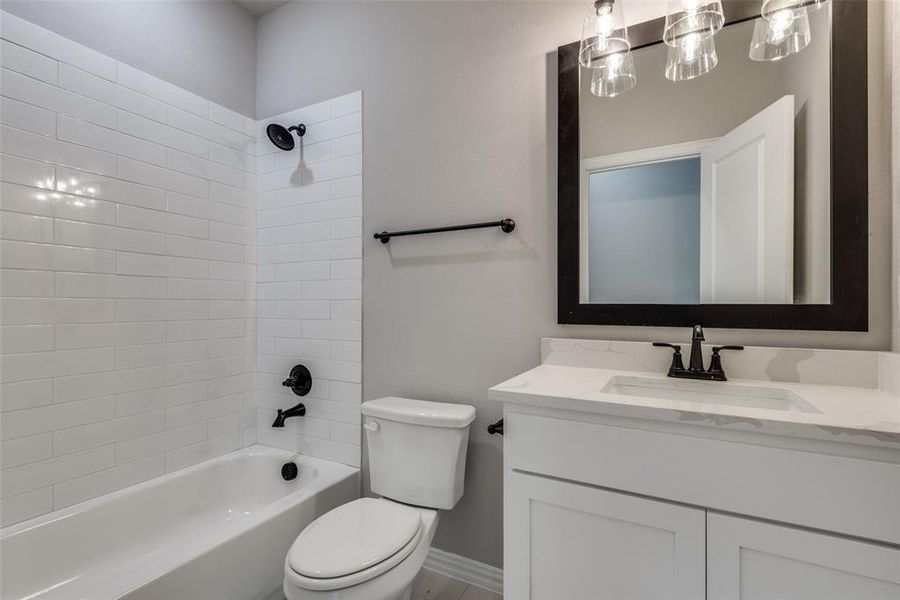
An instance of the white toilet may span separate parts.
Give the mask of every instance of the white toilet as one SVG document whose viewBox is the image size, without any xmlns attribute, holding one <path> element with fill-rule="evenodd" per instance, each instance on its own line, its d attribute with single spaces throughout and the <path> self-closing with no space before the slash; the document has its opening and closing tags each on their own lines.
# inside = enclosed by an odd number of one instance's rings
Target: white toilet
<svg viewBox="0 0 900 600">
<path fill-rule="evenodd" d="M 465 465 L 469 427 L 475 416 L 475 407 L 392 397 L 387 397 L 363 403 L 371 489 L 383 498 L 363 498 L 338 507 L 319 517 L 302 531 L 289 550 L 285 563 L 284 593 L 288 600 L 408 600 L 412 582 L 425 560 L 438 524 L 438 509 L 452 509 L 463 494 Z"/>
</svg>

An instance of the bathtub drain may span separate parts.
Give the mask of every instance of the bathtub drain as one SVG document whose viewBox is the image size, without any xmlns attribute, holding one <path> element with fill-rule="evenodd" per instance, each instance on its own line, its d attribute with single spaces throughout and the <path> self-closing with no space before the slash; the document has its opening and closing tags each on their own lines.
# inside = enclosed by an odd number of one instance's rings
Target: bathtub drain
<svg viewBox="0 0 900 600">
<path fill-rule="evenodd" d="M 281 470 L 281 474 L 284 480 L 290 481 L 296 478 L 298 474 L 299 470 L 297 466 L 294 462 L 288 462 L 283 465 Z"/>
</svg>

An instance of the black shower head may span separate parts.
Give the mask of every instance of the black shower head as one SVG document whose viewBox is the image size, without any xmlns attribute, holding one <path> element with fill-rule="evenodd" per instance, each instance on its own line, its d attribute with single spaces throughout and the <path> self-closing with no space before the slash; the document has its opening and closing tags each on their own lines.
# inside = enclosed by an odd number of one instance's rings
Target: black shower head
<svg viewBox="0 0 900 600">
<path fill-rule="evenodd" d="M 290 132 L 296 130 L 298 137 L 303 137 L 306 131 L 306 126 L 301 124 L 287 128 L 274 123 L 267 126 L 266 132 L 271 142 L 280 149 L 285 151 L 289 151 L 293 149 L 295 145 L 293 138 Z"/>
</svg>

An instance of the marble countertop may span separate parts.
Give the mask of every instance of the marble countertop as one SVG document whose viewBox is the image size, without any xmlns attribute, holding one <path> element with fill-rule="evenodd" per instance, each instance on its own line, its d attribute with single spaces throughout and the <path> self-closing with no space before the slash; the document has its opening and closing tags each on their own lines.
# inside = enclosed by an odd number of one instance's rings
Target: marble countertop
<svg viewBox="0 0 900 600">
<path fill-rule="evenodd" d="M 682 386 L 690 380 L 672 380 L 661 373 L 544 364 L 490 388 L 489 398 L 506 403 L 528 405 L 567 410 L 592 412 L 618 416 L 707 426 L 900 449 L 900 396 L 884 391 L 867 388 L 773 381 L 733 379 L 726 382 L 689 382 L 698 385 L 709 386 L 709 390 L 724 391 L 730 386 L 747 386 L 789 391 L 801 398 L 800 403 L 809 412 L 733 405 L 687 399 L 651 398 L 605 392 L 605 388 L 614 376 L 639 378 L 661 386 L 674 381 Z"/>
</svg>

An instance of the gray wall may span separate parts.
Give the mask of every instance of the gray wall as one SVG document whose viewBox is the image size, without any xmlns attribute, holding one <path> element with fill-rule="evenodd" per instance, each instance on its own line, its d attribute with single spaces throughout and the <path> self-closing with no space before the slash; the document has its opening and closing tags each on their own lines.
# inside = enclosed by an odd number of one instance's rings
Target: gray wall
<svg viewBox="0 0 900 600">
<path fill-rule="evenodd" d="M 443 516 L 435 546 L 498 566 L 501 562 L 502 440 L 484 433 L 485 424 L 501 415 L 501 406 L 486 399 L 488 387 L 538 364 L 540 335 L 629 340 L 685 340 L 685 329 L 561 326 L 556 323 L 556 47 L 579 37 L 583 3 L 535 2 L 372 2 L 305 2 L 288 5 L 261 18 L 258 33 L 258 109 L 263 117 L 363 88 L 364 92 L 364 236 L 386 228 L 453 223 L 508 216 L 518 221 L 514 235 L 487 231 L 398 239 L 385 246 L 371 239 L 364 243 L 364 399 L 393 394 L 476 405 L 479 414 L 472 431 L 465 496 L 455 510 Z M 870 69 L 870 213 L 871 333 L 709 330 L 707 338 L 715 342 L 830 348 L 888 348 L 891 336 L 889 160 L 881 68 Z M 880 64 L 883 5 L 873 2 L 871 45 L 874 65 Z"/>
<path fill-rule="evenodd" d="M 892 165 L 893 229 L 893 267 L 892 280 L 894 312 L 893 327 L 894 336 L 893 350 L 900 352 L 900 2 L 893 2 L 887 15 L 883 20 L 885 36 L 884 46 L 885 60 L 882 68 L 891 84 L 885 87 L 884 99 L 892 104 L 891 117 L 887 129 L 892 131 L 891 150 Z M 891 78 L 891 72 L 897 73 Z"/>
<path fill-rule="evenodd" d="M 256 19 L 233 2 L 222 0 L 114 1 L 65 1 L 3 0 L 0 4 L 2 9 L 247 116 L 255 117 Z"/>
<path fill-rule="evenodd" d="M 819 124 L 829 122 L 831 111 L 829 91 L 830 87 L 830 44 L 827 38 L 816 33 L 828 30 L 830 16 L 827 10 L 817 10 L 810 13 L 810 22 L 813 39 L 808 47 L 798 55 L 779 62 L 783 92 L 795 95 L 795 188 L 794 259 L 795 303 L 824 303 L 830 301 L 831 275 L 831 237 L 821 233 L 830 230 L 831 222 L 830 183 L 830 129 Z"/>
</svg>

